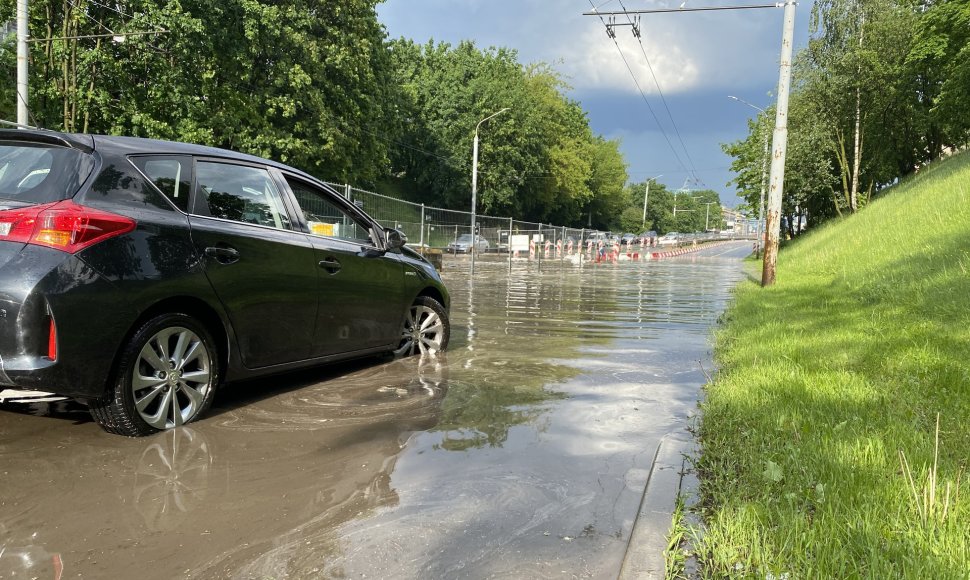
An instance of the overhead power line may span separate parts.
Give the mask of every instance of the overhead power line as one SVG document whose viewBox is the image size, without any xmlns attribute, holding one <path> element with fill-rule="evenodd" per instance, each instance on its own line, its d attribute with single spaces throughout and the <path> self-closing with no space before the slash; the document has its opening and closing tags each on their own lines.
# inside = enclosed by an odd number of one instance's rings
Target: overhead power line
<svg viewBox="0 0 970 580">
<path fill-rule="evenodd" d="M 686 173 L 691 174 L 689 170 L 671 141 L 664 127 L 646 96 L 630 64 L 615 37 L 615 34 L 610 34 L 610 38 L 612 39 L 640 94 L 649 111 L 675 158 L 677 162 Z M 609 28 L 608 23 L 601 17 L 599 18 L 605 27 Z M 589 0 L 591 5 L 595 10 L 595 6 L 591 0 Z M 598 15 L 594 12 L 589 14 Z"/>
<path fill-rule="evenodd" d="M 634 29 L 637 31 L 634 35 L 637 39 L 651 75 L 672 126 L 675 132 L 693 173 L 694 180 L 699 180 L 696 168 L 668 105 L 658 79 L 652 66 L 650 59 L 647 54 L 639 30 L 639 16 L 637 16 L 635 22 L 637 23 Z M 627 10 L 622 0 L 620 0 L 620 5 L 623 10 Z M 628 13 L 627 17 L 631 22 L 631 26 L 634 21 Z"/>
<path fill-rule="evenodd" d="M 773 138 L 765 240 L 766 244 L 762 272 L 762 286 L 769 286 L 775 284 L 777 256 L 780 234 L 780 219 L 788 139 L 788 130 L 787 123 L 792 62 L 792 49 L 794 32 L 795 10 L 798 0 L 787 0 L 773 4 L 690 8 L 685 8 L 686 1 L 677 9 L 653 9 L 607 13 L 611 15 L 729 10 L 736 10 L 766 8 L 784 8 L 782 44 L 779 72 L 778 94 L 775 115 L 775 126 Z M 599 17 L 602 21 L 606 13 L 597 12 L 594 5 L 594 11 L 583 14 Z"/>
<path fill-rule="evenodd" d="M 659 13 L 695 12 L 708 11 L 737 10 L 753 9 L 776 8 L 780 8 L 785 6 L 787 2 L 780 2 L 770 4 L 725 6 L 711 7 L 690 7 L 655 9 L 627 10 L 604 12 L 599 12 L 595 6 L 593 11 L 583 13 L 584 16 L 608 16 Z"/>
</svg>

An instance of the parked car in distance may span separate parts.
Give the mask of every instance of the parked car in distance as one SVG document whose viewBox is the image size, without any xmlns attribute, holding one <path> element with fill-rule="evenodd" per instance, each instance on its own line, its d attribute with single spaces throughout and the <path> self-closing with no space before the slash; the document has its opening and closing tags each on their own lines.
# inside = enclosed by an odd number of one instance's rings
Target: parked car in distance
<svg viewBox="0 0 970 580">
<path fill-rule="evenodd" d="M 456 240 L 448 245 L 446 250 L 450 253 L 466 253 L 470 251 L 472 247 L 472 234 L 460 234 Z M 475 249 L 477 253 L 487 252 L 490 247 L 489 241 L 480 235 L 475 235 Z"/>
<path fill-rule="evenodd" d="M 631 233 L 624 233 L 619 240 L 622 245 L 631 245 L 637 243 L 637 236 Z"/>
<path fill-rule="evenodd" d="M 657 244 L 661 246 L 670 245 L 675 245 L 679 242 L 680 238 L 680 234 L 676 232 L 669 232 L 662 236 L 657 240 Z"/>
<path fill-rule="evenodd" d="M 331 188 L 303 172 L 274 161 L 210 147 L 135 138 L 60 133 L 43 130 L 0 130 L 0 388 L 40 390 L 86 402 L 95 420 L 108 432 L 135 437 L 178 426 L 203 416 L 218 389 L 234 381 L 383 352 L 406 355 L 444 350 L 450 338 L 449 295 L 433 265 L 408 247 L 403 233 L 384 227 Z"/>
</svg>

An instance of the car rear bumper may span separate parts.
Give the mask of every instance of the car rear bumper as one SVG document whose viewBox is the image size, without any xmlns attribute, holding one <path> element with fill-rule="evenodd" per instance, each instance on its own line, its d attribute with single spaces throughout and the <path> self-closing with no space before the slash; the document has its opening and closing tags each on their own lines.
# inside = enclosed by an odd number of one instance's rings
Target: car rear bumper
<svg viewBox="0 0 970 580">
<path fill-rule="evenodd" d="M 83 399 L 97 398 L 104 394 L 116 351 L 127 327 L 121 321 L 134 319 L 117 288 L 76 256 L 48 248 L 0 241 L 0 386 L 43 391 Z"/>
</svg>

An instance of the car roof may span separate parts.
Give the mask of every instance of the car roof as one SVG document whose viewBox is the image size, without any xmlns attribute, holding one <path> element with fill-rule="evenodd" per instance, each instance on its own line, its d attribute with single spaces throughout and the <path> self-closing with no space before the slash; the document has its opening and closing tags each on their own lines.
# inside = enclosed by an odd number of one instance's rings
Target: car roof
<svg viewBox="0 0 970 580">
<path fill-rule="evenodd" d="M 68 133 L 38 129 L 0 129 L 0 141 L 25 141 L 52 144 L 74 148 L 88 153 L 98 150 L 124 155 L 139 154 L 161 154 L 207 156 L 268 165 L 313 179 L 318 180 L 300 170 L 273 160 L 248 154 L 215 147 L 181 142 L 135 137 L 72 133 Z"/>
</svg>

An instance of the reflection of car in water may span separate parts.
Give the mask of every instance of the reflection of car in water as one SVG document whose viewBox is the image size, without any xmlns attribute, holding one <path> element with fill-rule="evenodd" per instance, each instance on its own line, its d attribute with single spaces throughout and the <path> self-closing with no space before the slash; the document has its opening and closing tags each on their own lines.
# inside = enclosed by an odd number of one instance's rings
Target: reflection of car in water
<svg viewBox="0 0 970 580">
<path fill-rule="evenodd" d="M 53 578 L 52 554 L 64 553 L 63 568 L 73 575 L 126 579 L 139 564 L 152 562 L 149 577 L 169 578 L 276 577 L 331 577 L 337 574 L 316 574 L 344 557 L 340 525 L 400 502 L 391 477 L 412 435 L 437 426 L 447 388 L 447 363 L 443 356 L 402 358 L 380 365 L 358 365 L 322 382 L 315 371 L 274 380 L 273 386 L 251 385 L 257 397 L 269 391 L 267 398 L 247 399 L 248 384 L 225 394 L 206 420 L 137 440 L 118 439 L 110 445 L 53 446 L 42 458 L 24 456 L 5 462 L 4 469 L 18 472 L 4 477 L 0 510 L 0 578 Z M 31 415 L 50 409 L 52 403 L 4 403 L 4 412 Z M 90 537 L 95 529 L 101 546 L 119 545 L 107 558 L 101 549 L 87 549 L 78 539 Z M 61 416 L 68 419 L 84 411 L 74 401 L 64 401 Z M 9 506 L 29 505 L 30 510 L 9 518 Z M 69 510 L 56 498 L 69 496 L 85 499 L 72 503 Z M 30 488 L 33 481 L 49 480 L 43 491 Z"/>
<path fill-rule="evenodd" d="M 453 242 L 448 245 L 447 250 L 450 253 L 466 253 L 470 251 L 472 247 L 472 238 L 471 234 L 462 234 Z M 477 252 L 485 252 L 489 250 L 490 246 L 489 242 L 480 235 L 476 235 L 475 250 Z"/>
<path fill-rule="evenodd" d="M 22 578 L 62 580 L 64 569 L 61 553 L 51 554 L 42 547 L 33 544 L 19 545 L 0 543 L 0 578 Z"/>
</svg>

